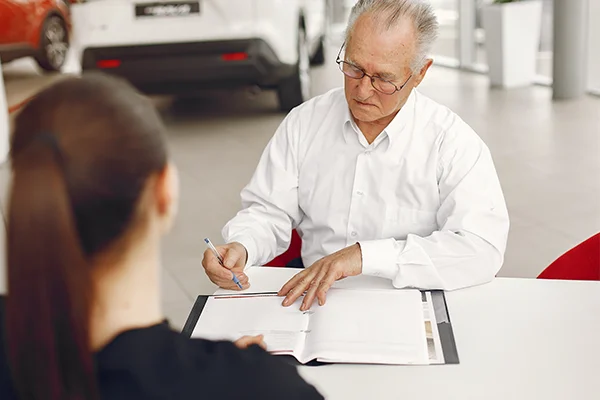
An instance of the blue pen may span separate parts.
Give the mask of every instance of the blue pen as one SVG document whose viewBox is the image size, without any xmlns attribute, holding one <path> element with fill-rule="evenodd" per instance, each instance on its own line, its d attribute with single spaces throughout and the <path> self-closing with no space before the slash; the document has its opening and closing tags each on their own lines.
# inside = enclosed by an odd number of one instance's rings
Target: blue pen
<svg viewBox="0 0 600 400">
<path fill-rule="evenodd" d="M 224 264 L 223 260 L 221 256 L 210 240 L 211 239 L 205 238 L 204 240 L 208 247 L 210 248 L 221 265 L 224 266 Z M 232 273 L 233 277 L 232 279 L 235 284 L 241 289 L 243 289 L 243 287 L 239 280 L 233 272 Z"/>
</svg>

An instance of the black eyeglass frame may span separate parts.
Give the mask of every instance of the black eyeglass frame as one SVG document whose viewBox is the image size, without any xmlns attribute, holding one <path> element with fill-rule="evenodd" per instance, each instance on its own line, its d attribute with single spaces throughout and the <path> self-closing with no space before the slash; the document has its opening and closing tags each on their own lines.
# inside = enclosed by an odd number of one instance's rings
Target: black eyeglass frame
<svg viewBox="0 0 600 400">
<path fill-rule="evenodd" d="M 412 73 L 405 82 L 399 87 L 392 82 L 379 77 L 367 74 L 363 69 L 355 65 L 340 58 L 342 51 L 345 45 L 345 41 L 341 47 L 338 53 L 336 60 L 340 70 L 344 75 L 352 79 L 362 80 L 366 76 L 370 78 L 371 84 L 372 86 L 377 92 L 388 95 L 392 95 L 397 92 L 401 91 L 407 84 L 409 80 L 413 77 Z M 396 89 L 390 93 L 382 91 L 375 86 L 375 79 L 378 79 L 386 83 L 390 83 Z M 362 73 L 361 77 L 356 77 L 348 75 L 343 69 L 343 64 L 349 65 L 351 67 Z"/>
</svg>

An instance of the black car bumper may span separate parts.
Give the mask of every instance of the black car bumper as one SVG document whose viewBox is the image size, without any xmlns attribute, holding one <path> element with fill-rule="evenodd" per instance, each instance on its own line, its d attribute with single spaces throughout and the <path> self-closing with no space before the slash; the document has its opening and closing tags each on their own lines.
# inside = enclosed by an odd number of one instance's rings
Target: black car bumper
<svg viewBox="0 0 600 400">
<path fill-rule="evenodd" d="M 150 45 L 88 48 L 84 50 L 82 61 L 83 72 L 95 70 L 123 77 L 142 90 L 153 93 L 166 93 L 189 92 L 199 89 L 216 88 L 230 88 L 253 85 L 272 87 L 295 73 L 296 66 L 282 63 L 268 44 L 260 39 L 204 42 L 178 43 Z"/>
</svg>

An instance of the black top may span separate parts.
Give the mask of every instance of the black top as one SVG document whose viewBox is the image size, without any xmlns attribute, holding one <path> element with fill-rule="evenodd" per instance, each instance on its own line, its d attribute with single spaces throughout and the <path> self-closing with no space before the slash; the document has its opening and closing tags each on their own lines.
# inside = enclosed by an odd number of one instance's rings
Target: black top
<svg viewBox="0 0 600 400">
<path fill-rule="evenodd" d="M 314 388 L 302 380 L 295 367 L 276 357 L 270 355 L 257 346 L 240 351 L 232 342 L 214 342 L 198 339 L 189 339 L 174 331 L 165 323 L 146 328 L 130 330 L 120 334 L 96 355 L 97 377 L 102 399 L 232 399 L 320 399 L 324 398 Z M 0 347 L 0 400 L 16 399 L 12 390 L 4 345 Z M 4 344 L 4 300 L 0 297 L 0 343 Z"/>
</svg>

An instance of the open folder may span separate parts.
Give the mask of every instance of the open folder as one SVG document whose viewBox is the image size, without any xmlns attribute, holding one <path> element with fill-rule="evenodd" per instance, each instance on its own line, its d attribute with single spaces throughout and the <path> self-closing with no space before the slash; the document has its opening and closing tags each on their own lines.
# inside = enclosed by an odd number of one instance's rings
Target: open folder
<svg viewBox="0 0 600 400">
<path fill-rule="evenodd" d="M 253 267 L 247 271 L 250 281 L 257 286 L 253 291 L 233 292 L 220 290 L 211 296 L 199 296 L 183 333 L 192 337 L 216 340 L 236 340 L 242 336 L 263 334 L 268 351 L 273 354 L 294 356 L 302 364 L 314 361 L 333 363 L 414 364 L 438 364 L 458 362 L 453 336 L 440 331 L 436 316 L 434 297 L 443 299 L 443 293 L 421 292 L 417 290 L 399 290 L 373 283 L 366 279 L 351 280 L 344 285 L 338 285 L 330 289 L 324 307 L 315 303 L 310 310 L 303 312 L 299 310 L 302 298 L 288 308 L 281 305 L 283 299 L 267 289 L 276 290 L 298 271 L 278 269 Z M 443 302 L 444 319 L 448 322 L 447 311 Z"/>
</svg>

